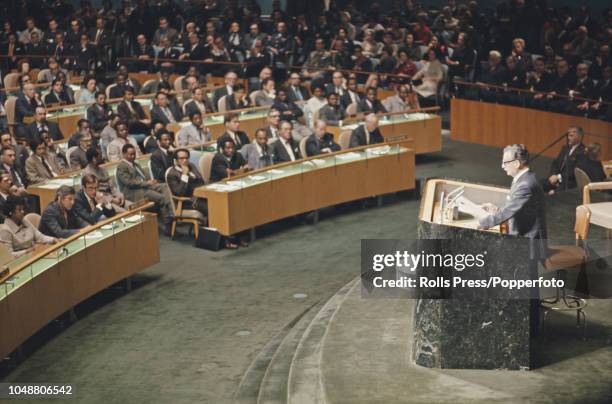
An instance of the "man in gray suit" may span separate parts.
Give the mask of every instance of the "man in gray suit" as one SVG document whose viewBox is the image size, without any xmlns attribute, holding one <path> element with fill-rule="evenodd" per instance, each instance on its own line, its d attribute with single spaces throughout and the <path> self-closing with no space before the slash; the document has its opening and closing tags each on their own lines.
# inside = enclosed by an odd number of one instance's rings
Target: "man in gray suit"
<svg viewBox="0 0 612 404">
<path fill-rule="evenodd" d="M 139 164 L 135 161 L 136 157 L 135 147 L 130 143 L 123 145 L 122 152 L 123 158 L 116 168 L 117 183 L 120 189 L 128 200 L 136 202 L 145 199 L 154 202 L 160 211 L 160 217 L 166 226 L 165 232 L 169 235 L 169 229 L 172 222 L 172 213 L 173 215 L 172 201 L 168 189 L 165 184 L 158 183 L 155 179 L 148 180 Z"/>
<path fill-rule="evenodd" d="M 247 162 L 248 166 L 253 169 L 258 169 L 267 167 L 273 164 L 273 160 L 272 147 L 267 144 L 268 138 L 266 129 L 260 128 L 255 133 L 255 143 L 250 143 L 242 147 L 239 151 Z"/>
<path fill-rule="evenodd" d="M 479 220 L 479 228 L 487 229 L 509 220 L 509 234 L 529 238 L 531 242 L 531 254 L 530 259 L 537 260 L 546 258 L 547 254 L 546 241 L 547 235 L 544 206 L 544 193 L 535 173 L 530 170 L 528 165 L 529 153 L 523 144 L 516 144 L 505 147 L 503 155 L 502 167 L 507 174 L 513 178 L 509 196 L 505 205 L 501 208 L 489 203 L 482 206 L 491 214 Z"/>
</svg>

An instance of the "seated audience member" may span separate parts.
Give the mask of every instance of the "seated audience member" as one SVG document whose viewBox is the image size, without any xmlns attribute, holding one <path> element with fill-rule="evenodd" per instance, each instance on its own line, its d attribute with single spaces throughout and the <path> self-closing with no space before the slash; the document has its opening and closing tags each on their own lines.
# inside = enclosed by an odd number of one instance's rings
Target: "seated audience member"
<svg viewBox="0 0 612 404">
<path fill-rule="evenodd" d="M 91 128 L 94 133 L 98 133 L 102 131 L 114 114 L 110 106 L 106 102 L 106 95 L 101 91 L 96 94 L 96 101 L 94 104 L 87 108 L 87 120 L 89 121 Z"/>
<path fill-rule="evenodd" d="M 15 136 L 18 140 L 27 137 L 26 128 L 24 125 L 24 117 L 33 117 L 36 106 L 43 106 L 39 96 L 30 80 L 29 76 L 23 75 L 20 79 L 20 85 L 22 89 L 19 93 L 16 100 L 15 105 L 14 120 L 16 125 L 15 128 Z"/>
<path fill-rule="evenodd" d="M 158 143 L 159 147 L 151 154 L 151 176 L 156 180 L 161 183 L 165 182 L 165 174 L 168 168 L 172 167 L 174 152 L 172 146 L 172 137 L 170 133 L 162 129 L 156 134 L 159 138 Z"/>
<path fill-rule="evenodd" d="M 57 78 L 52 81 L 51 90 L 43 99 L 44 104 L 48 107 L 51 106 L 67 104 L 71 104 L 71 101 L 69 97 L 63 90 L 63 84 L 61 79 Z"/>
<path fill-rule="evenodd" d="M 0 134 L 0 149 L 4 147 L 11 147 L 15 150 L 16 158 L 15 165 L 21 169 L 25 166 L 25 161 L 31 153 L 31 151 L 27 145 L 15 144 L 13 136 L 9 132 Z"/>
<path fill-rule="evenodd" d="M 325 105 L 327 101 L 324 96 L 323 86 L 314 86 L 312 89 L 312 96 L 306 103 L 304 108 L 305 112 L 308 117 L 307 119 L 310 124 L 313 114 L 321 109 Z"/>
<path fill-rule="evenodd" d="M 99 191 L 97 178 L 91 174 L 84 174 L 81 180 L 81 189 L 77 192 L 73 209 L 78 216 L 86 222 L 92 225 L 105 218 L 109 218 L 115 215 L 116 213 L 112 206 L 110 198 Z"/>
<path fill-rule="evenodd" d="M 346 88 L 344 82 L 345 80 L 342 72 L 337 71 L 332 73 L 332 82 L 325 85 L 325 91 L 328 97 L 330 93 L 334 93 L 338 95 L 338 97 L 342 97 L 346 91 Z"/>
<path fill-rule="evenodd" d="M 339 126 L 341 121 L 345 118 L 346 114 L 344 109 L 339 103 L 339 98 L 338 94 L 334 92 L 330 92 L 327 96 L 327 104 L 322 107 L 319 111 L 319 119 L 323 120 L 327 124 L 333 126 Z"/>
<path fill-rule="evenodd" d="M 349 105 L 354 104 L 358 106 L 362 99 L 362 94 L 358 90 L 358 83 L 356 78 L 349 78 L 347 81 L 347 89 L 341 97 L 341 105 L 346 109 Z"/>
<path fill-rule="evenodd" d="M 211 182 L 216 182 L 235 175 L 241 174 L 248 171 L 247 163 L 241 154 L 237 152 L 234 142 L 230 139 L 226 138 L 221 145 L 218 152 L 215 155 L 212 162 L 210 178 Z"/>
<path fill-rule="evenodd" d="M 588 145 L 585 149 L 586 156 L 582 159 L 578 160 L 576 164 L 576 167 L 584 171 L 588 176 L 591 182 L 601 182 L 606 180 L 606 177 L 600 157 L 601 157 L 601 152 L 602 146 L 598 143 L 593 143 Z"/>
<path fill-rule="evenodd" d="M 246 93 L 244 85 L 238 83 L 233 88 L 233 93 L 225 97 L 225 103 L 226 111 L 231 111 L 243 109 L 250 107 L 250 102 L 249 98 Z"/>
<path fill-rule="evenodd" d="M 175 111 L 174 109 L 170 107 L 167 95 L 163 92 L 158 92 L 155 97 L 155 103 L 151 110 L 151 120 L 154 122 L 161 122 L 165 125 L 179 122 L 182 118 L 179 111 Z"/>
<path fill-rule="evenodd" d="M 594 96 L 597 101 L 591 104 L 589 108 L 589 116 L 594 118 L 607 120 L 608 121 L 612 121 L 612 107 L 610 104 L 612 101 L 612 65 L 608 65 L 603 68 L 602 77 L 598 82 L 594 90 Z"/>
<path fill-rule="evenodd" d="M 387 112 L 385 108 L 377 97 L 377 89 L 373 87 L 369 87 L 366 91 L 366 96 L 362 99 L 357 108 L 358 112 L 369 113 L 371 112 L 376 113 L 383 113 Z"/>
<path fill-rule="evenodd" d="M 262 89 L 256 93 L 255 98 L 255 106 L 270 106 L 273 104 L 276 97 L 275 83 L 272 78 L 266 78 L 262 83 Z"/>
<path fill-rule="evenodd" d="M 6 204 L 6 202 L 9 196 L 13 195 L 18 196 L 15 194 L 16 188 L 12 182 L 10 174 L 5 171 L 0 170 L 0 223 L 3 223 L 5 219 L 4 212 L 3 214 Z"/>
<path fill-rule="evenodd" d="M 44 131 L 48 132 L 49 136 L 55 140 L 63 140 L 64 136 L 61 131 L 57 123 L 48 121 L 46 118 L 46 110 L 44 106 L 36 106 L 34 113 L 34 121 L 29 124 L 26 128 L 27 132 L 27 138 L 28 142 L 32 142 L 34 140 L 40 140 L 40 133 Z"/>
<path fill-rule="evenodd" d="M 122 103 L 121 101 L 117 107 L 117 113 L 119 119 L 128 123 L 128 131 L 132 134 L 147 134 L 151 123 L 151 121 L 146 115 L 140 103 L 134 100 L 134 95 L 135 93 L 133 88 L 128 86 L 124 90 Z"/>
<path fill-rule="evenodd" d="M 9 253 L 16 258 L 33 251 L 37 244 L 53 244 L 57 242 L 56 238 L 43 234 L 27 220 L 24 219 L 26 211 L 26 203 L 24 197 L 9 195 L 2 210 L 5 217 L 4 223 L 0 227 L 0 243 L 6 247 Z"/>
<path fill-rule="evenodd" d="M 191 116 L 194 112 L 199 112 L 203 115 L 212 112 L 216 110 L 213 106 L 211 101 L 206 95 L 204 89 L 200 87 L 197 87 L 192 90 L 191 95 L 192 93 L 191 99 L 187 101 L 183 104 L 183 115 L 187 116 Z"/>
<path fill-rule="evenodd" d="M 127 122 L 120 121 L 115 125 L 115 129 L 117 137 L 112 141 L 108 145 L 107 154 L 109 162 L 119 161 L 122 157 L 122 149 L 125 144 L 130 144 L 134 146 L 136 153 L 136 157 L 140 157 L 142 153 L 141 152 L 136 140 L 131 136 L 129 135 Z"/>
<path fill-rule="evenodd" d="M 80 119 L 77 123 L 77 131 L 69 137 L 68 145 L 69 149 L 71 147 L 78 146 L 80 141 L 80 137 L 87 136 L 93 137 L 90 124 L 86 119 Z"/>
<path fill-rule="evenodd" d="M 439 59 L 439 52 L 430 49 L 427 53 L 427 59 L 422 68 L 413 76 L 412 81 L 421 80 L 421 83 L 415 87 L 416 92 L 425 100 L 431 100 L 437 93 L 439 85 L 443 78 L 444 74 L 441 63 Z M 424 105 L 422 101 L 420 105 Z"/>
<path fill-rule="evenodd" d="M 231 95 L 233 92 L 233 88 L 236 84 L 238 78 L 237 74 L 233 71 L 228 71 L 224 76 L 224 80 L 225 84 L 223 87 L 215 89 L 213 96 L 213 104 L 216 110 L 219 100 L 223 97 L 227 95 Z"/>
<path fill-rule="evenodd" d="M 272 107 L 268 112 L 266 120 L 267 125 L 266 130 L 265 128 L 268 138 L 269 145 L 278 139 L 278 135 L 280 120 L 280 112 Z"/>
<path fill-rule="evenodd" d="M 98 190 L 110 199 L 112 205 L 114 210 L 119 213 L 124 212 L 131 202 L 126 201 L 124 196 L 117 188 L 106 169 L 100 165 L 104 162 L 100 151 L 95 148 L 91 148 L 87 150 L 87 154 L 88 165 L 83 169 L 83 174 L 90 174 L 96 177 L 98 181 Z"/>
<path fill-rule="evenodd" d="M 386 111 L 392 113 L 397 112 L 401 112 L 406 111 L 412 109 L 419 109 L 420 107 L 418 98 L 416 93 L 413 89 L 412 84 L 403 84 L 398 86 L 396 95 L 387 98 L 383 101 Z"/>
<path fill-rule="evenodd" d="M 238 115 L 233 113 L 229 113 L 224 116 L 225 132 L 218 138 L 217 143 L 218 149 L 221 150 L 224 142 L 228 139 L 232 140 L 234 144 L 234 148 L 238 150 L 246 144 L 250 143 L 249 139 L 246 133 L 239 130 L 240 123 Z"/>
<path fill-rule="evenodd" d="M 95 95 L 97 92 L 97 84 L 96 79 L 92 76 L 88 75 L 84 77 L 84 78 L 81 84 L 81 87 L 79 95 L 76 101 L 77 104 L 89 104 L 95 102 Z"/>
<path fill-rule="evenodd" d="M 268 137 L 266 129 L 260 128 L 255 132 L 255 142 L 250 143 L 242 147 L 239 152 L 245 159 L 249 168 L 256 169 L 267 167 L 273 164 L 272 147 L 268 145 Z"/>
<path fill-rule="evenodd" d="M 301 78 L 299 73 L 295 72 L 291 74 L 289 80 L 289 85 L 287 89 L 288 92 L 288 96 L 290 100 L 296 103 L 300 102 L 301 106 L 310 96 L 307 89 L 301 85 Z"/>
<path fill-rule="evenodd" d="M 16 163 L 17 159 L 15 149 L 13 146 L 5 146 L 0 151 L 1 168 L 11 175 L 12 182 L 16 187 L 16 194 L 23 196 L 26 194 L 25 188 L 26 188 L 28 184 L 24 168 Z"/>
<path fill-rule="evenodd" d="M 190 115 L 191 124 L 181 128 L 177 135 L 177 143 L 179 147 L 202 144 L 211 141 L 212 137 L 209 129 L 204 124 L 200 112 L 195 112 Z"/>
<path fill-rule="evenodd" d="M 189 162 L 190 156 L 189 150 L 185 149 L 177 149 L 173 155 L 174 162 L 165 173 L 167 183 L 172 195 L 182 197 L 191 198 L 191 201 L 183 202 L 183 209 L 194 209 L 207 216 L 207 205 L 205 199 L 197 198 L 193 195 L 195 188 L 204 185 L 204 181 L 198 170 L 193 164 Z"/>
<path fill-rule="evenodd" d="M 582 161 L 585 157 L 585 148 L 582 142 L 584 133 L 582 127 L 570 127 L 568 130 L 566 144 L 562 146 L 558 156 L 553 161 L 548 179 L 542 182 L 544 191 L 548 192 L 556 190 L 566 190 L 576 187 L 576 180 L 574 170 L 578 163 L 582 164 Z"/>
<path fill-rule="evenodd" d="M 46 144 L 47 148 L 47 152 L 49 155 L 50 159 L 54 159 L 62 171 L 65 172 L 69 171 L 69 166 L 65 154 L 54 142 L 49 136 L 47 132 L 41 132 L 40 137 L 42 142 Z"/>
<path fill-rule="evenodd" d="M 595 95 L 595 82 L 588 76 L 589 66 L 585 63 L 579 63 L 576 67 L 576 80 L 575 84 L 569 93 L 571 97 L 578 97 L 592 99 Z M 579 115 L 585 115 L 589 107 L 589 101 L 576 100 L 572 103 L 568 101 L 568 106 L 564 112 Z"/>
<path fill-rule="evenodd" d="M 365 116 L 364 124 L 354 129 L 351 134 L 349 148 L 379 143 L 383 143 L 384 139 L 378 128 L 378 118 L 375 114 L 371 113 Z"/>
<path fill-rule="evenodd" d="M 46 235 L 58 238 L 67 238 L 77 233 L 82 229 L 88 227 L 88 223 L 78 216 L 73 208 L 75 201 L 76 190 L 72 187 L 63 185 L 57 190 L 55 201 L 51 202 L 44 210 L 40 221 L 39 230 Z"/>
<path fill-rule="evenodd" d="M 281 88 L 277 91 L 277 96 L 273 104 L 272 108 L 278 110 L 280 113 L 280 119 L 283 120 L 290 121 L 293 123 L 303 116 L 303 112 L 299 106 L 294 102 L 289 99 L 288 95 L 286 90 Z"/>
<path fill-rule="evenodd" d="M 72 169 L 80 169 L 84 168 L 87 164 L 86 152 L 92 145 L 92 137 L 85 136 L 80 138 L 79 142 L 79 146 L 71 151 L 69 164 Z"/>
<path fill-rule="evenodd" d="M 63 173 L 63 171 L 54 156 L 48 153 L 47 146 L 45 142 L 41 140 L 35 140 L 30 145 L 34 153 L 25 162 L 26 173 L 29 183 L 33 185 L 42 183 Z"/>
<path fill-rule="evenodd" d="M 326 131 L 327 125 L 325 121 L 320 119 L 315 122 L 315 127 L 314 134 L 309 136 L 306 142 L 306 152 L 308 157 L 338 151 L 341 149 L 339 145 L 334 142 L 333 135 Z"/>
<path fill-rule="evenodd" d="M 279 140 L 273 143 L 273 147 L 274 163 L 279 163 L 291 161 L 294 161 L 301 158 L 298 143 L 292 138 L 292 122 L 284 121 L 280 123 Z"/>
<path fill-rule="evenodd" d="M 168 235 L 172 221 L 172 214 L 173 210 L 171 198 L 168 194 L 165 184 L 160 184 L 154 179 L 147 180 L 144 171 L 136 161 L 136 149 L 133 145 L 128 143 L 123 146 L 122 151 L 123 158 L 116 168 L 116 172 L 117 184 L 129 201 L 136 202 L 145 199 L 154 202 L 159 209 L 161 222 L 166 226 L 165 231 Z"/>
<path fill-rule="evenodd" d="M 143 146 L 144 154 L 150 154 L 159 148 L 157 134 L 165 132 L 164 125 L 158 122 L 153 127 L 149 132 L 148 136 L 143 140 Z"/>
</svg>

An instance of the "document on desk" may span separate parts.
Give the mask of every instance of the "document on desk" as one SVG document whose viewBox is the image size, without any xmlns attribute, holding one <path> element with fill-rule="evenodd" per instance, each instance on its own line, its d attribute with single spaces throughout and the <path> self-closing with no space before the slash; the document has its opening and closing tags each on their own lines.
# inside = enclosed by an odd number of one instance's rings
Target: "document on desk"
<svg viewBox="0 0 612 404">
<path fill-rule="evenodd" d="M 96 230 L 97 231 L 93 231 L 85 235 L 85 239 L 87 240 L 94 239 L 103 238 L 104 236 L 101 232 Z"/>
<path fill-rule="evenodd" d="M 478 219 L 488 216 L 489 213 L 480 206 L 462 195 L 455 200 L 455 204 L 457 205 L 460 212 L 466 213 L 471 215 Z"/>
<path fill-rule="evenodd" d="M 387 145 L 385 146 L 384 146 L 372 148 L 367 149 L 368 152 L 375 155 L 381 155 L 388 154 L 391 148 Z"/>
<path fill-rule="evenodd" d="M 38 186 L 39 188 L 48 189 L 56 189 L 63 185 L 69 186 L 73 186 L 75 181 L 71 178 L 57 178 L 47 181 L 46 183 L 40 184 Z"/>
<path fill-rule="evenodd" d="M 325 165 L 325 160 L 321 159 L 313 159 L 311 160 L 310 160 L 303 162 L 303 165 L 319 167 L 321 167 Z"/>
<path fill-rule="evenodd" d="M 136 223 L 141 221 L 144 219 L 144 215 L 138 214 L 127 217 L 127 218 L 123 219 L 126 221 L 124 222 L 132 223 Z"/>
<path fill-rule="evenodd" d="M 216 184 L 212 184 L 207 186 L 206 188 L 209 189 L 216 191 L 223 192 L 227 192 L 234 191 L 240 189 L 240 187 L 228 184 L 222 184 L 218 183 Z"/>
<path fill-rule="evenodd" d="M 343 160 L 347 160 L 352 159 L 359 158 L 362 156 L 358 153 L 354 152 L 348 152 L 348 153 L 337 155 L 336 157 Z"/>
<path fill-rule="evenodd" d="M 268 171 L 270 173 L 275 175 L 279 175 L 284 173 L 284 171 L 282 170 L 276 169 L 272 169 Z"/>
</svg>

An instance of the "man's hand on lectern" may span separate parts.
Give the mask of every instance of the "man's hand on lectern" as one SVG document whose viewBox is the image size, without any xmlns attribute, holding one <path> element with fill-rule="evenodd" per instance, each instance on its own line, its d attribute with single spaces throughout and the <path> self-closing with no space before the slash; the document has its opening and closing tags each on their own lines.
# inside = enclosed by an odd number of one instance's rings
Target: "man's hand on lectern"
<svg viewBox="0 0 612 404">
<path fill-rule="evenodd" d="M 480 206 L 484 209 L 484 210 L 490 214 L 495 214 L 498 210 L 499 208 L 495 205 L 491 203 L 485 203 Z"/>
</svg>

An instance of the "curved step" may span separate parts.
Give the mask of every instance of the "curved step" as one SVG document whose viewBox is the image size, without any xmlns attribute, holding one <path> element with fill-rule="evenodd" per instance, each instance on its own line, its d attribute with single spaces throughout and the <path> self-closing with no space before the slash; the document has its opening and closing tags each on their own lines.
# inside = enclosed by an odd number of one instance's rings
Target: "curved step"
<svg viewBox="0 0 612 404">
<path fill-rule="evenodd" d="M 276 352 L 285 338 L 299 321 L 316 305 L 316 303 L 302 312 L 295 318 L 281 329 L 266 345 L 250 364 L 248 370 L 244 373 L 234 397 L 236 403 L 246 404 L 257 403 L 260 386 L 263 380 L 267 370 Z"/>
<path fill-rule="evenodd" d="M 343 287 L 327 301 L 309 325 L 299 343 L 292 360 L 290 367 L 287 386 L 287 402 L 291 404 L 303 404 L 324 403 L 324 394 L 321 381 L 321 347 L 328 327 L 336 312 L 350 291 L 360 285 L 360 276 L 343 286 Z"/>
<path fill-rule="evenodd" d="M 257 401 L 258 404 L 277 404 L 286 403 L 287 399 L 287 387 L 291 362 L 300 341 L 305 331 L 313 319 L 324 304 L 324 302 L 318 302 L 307 311 L 293 327 L 285 337 L 273 356 L 262 380 L 260 386 Z"/>
</svg>

